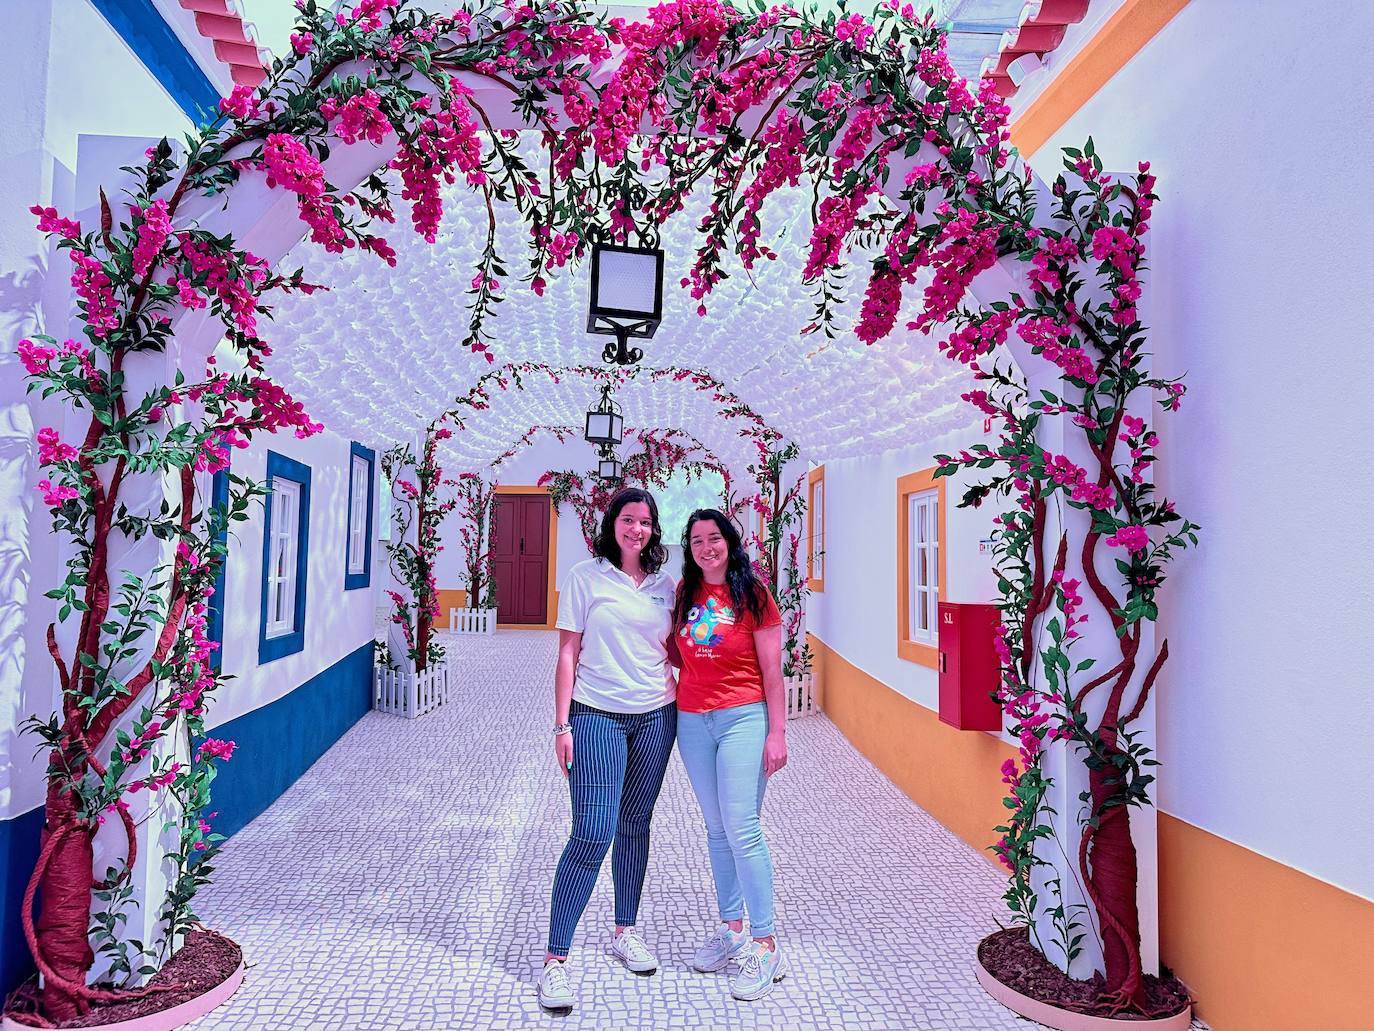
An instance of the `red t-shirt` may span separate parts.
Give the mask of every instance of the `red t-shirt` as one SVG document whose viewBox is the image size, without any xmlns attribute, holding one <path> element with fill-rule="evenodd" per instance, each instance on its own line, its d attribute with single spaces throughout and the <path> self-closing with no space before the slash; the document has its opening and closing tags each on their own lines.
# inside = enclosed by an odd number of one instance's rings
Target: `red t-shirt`
<svg viewBox="0 0 1374 1031">
<path fill-rule="evenodd" d="M 757 621 L 747 610 L 736 613 L 728 586 L 703 583 L 688 613 L 687 623 L 677 631 L 676 641 L 682 660 L 676 703 L 681 711 L 699 713 L 764 701 L 763 680 L 753 635 L 755 630 L 780 625 L 781 617 L 770 591 L 762 590 L 764 604 L 762 618 Z"/>
</svg>

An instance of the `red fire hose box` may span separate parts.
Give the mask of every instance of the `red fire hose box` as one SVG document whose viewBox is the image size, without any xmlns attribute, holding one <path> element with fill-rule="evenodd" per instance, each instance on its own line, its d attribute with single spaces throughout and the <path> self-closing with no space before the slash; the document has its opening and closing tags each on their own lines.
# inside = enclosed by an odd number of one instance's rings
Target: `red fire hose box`
<svg viewBox="0 0 1374 1031">
<path fill-rule="evenodd" d="M 995 630 L 1000 618 L 998 607 L 991 604 L 942 602 L 938 605 L 939 689 L 939 717 L 942 722 L 962 730 L 998 731 L 1002 728 L 1001 707 L 993 696 L 997 688 L 1000 674 L 999 663 L 994 646 Z"/>
</svg>

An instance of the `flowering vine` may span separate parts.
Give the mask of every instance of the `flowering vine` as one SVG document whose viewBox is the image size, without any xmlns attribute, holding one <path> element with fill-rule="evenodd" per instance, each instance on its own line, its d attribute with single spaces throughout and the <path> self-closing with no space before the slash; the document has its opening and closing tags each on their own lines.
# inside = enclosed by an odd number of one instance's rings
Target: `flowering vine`
<svg viewBox="0 0 1374 1031">
<path fill-rule="evenodd" d="M 383 455 L 382 469 L 393 486 L 392 537 L 385 545 L 394 579 L 408 590 L 409 596 L 393 590 L 387 592 L 393 606 L 390 621 L 400 627 L 407 646 L 407 657 L 418 673 L 443 660 L 444 650 L 434 633 L 435 620 L 439 617 L 438 592 L 434 572 L 439 553 L 443 551 L 439 531 L 445 517 L 458 506 L 460 481 L 446 477 L 435 456 L 440 443 L 453 435 L 446 427 L 436 427 L 427 432 L 419 459 L 409 445 L 397 445 Z"/>
<path fill-rule="evenodd" d="M 1197 543 L 1197 527 L 1176 513 L 1173 503 L 1157 496 L 1146 474 L 1157 456 L 1159 434 L 1149 423 L 1147 398 L 1154 395 L 1163 411 L 1175 410 L 1184 391 L 1180 382 L 1148 375 L 1144 361 L 1145 330 L 1137 312 L 1155 180 L 1144 162 L 1130 181 L 1105 176 L 1091 139 L 1083 149 L 1067 149 L 1064 172 L 1054 182 L 1050 227 L 1018 223 L 1002 228 L 1000 244 L 1028 263 L 1027 292 L 982 309 L 958 308 L 944 317 L 956 328 L 941 349 L 970 368 L 980 387 L 963 396 L 998 426 L 999 446 L 980 445 L 938 459 L 942 476 L 962 468 L 996 470 L 992 478 L 969 489 L 962 503 L 976 506 L 993 494 L 1013 504 L 997 518 L 994 550 L 1002 612 L 996 641 L 1003 668 L 998 695 L 1021 754 L 1003 766 L 1009 816 L 994 850 L 1012 874 L 1006 896 L 1013 913 L 1030 924 L 1038 898 L 1031 882 L 1039 839 L 1046 837 L 1044 748 L 1063 740 L 1085 757 L 1089 772 L 1075 865 L 1104 945 L 1107 1009 L 1145 1011 L 1129 807 L 1148 805 L 1154 758 L 1130 725 L 1142 714 L 1169 650 L 1165 641 L 1153 657 L 1142 652 L 1143 626 L 1158 618 L 1156 592 L 1176 551 Z M 1036 427 L 1048 417 L 1064 418 L 1076 431 L 1087 465 L 1037 444 Z M 1031 350 L 1022 367 L 1048 363 L 1057 390 L 1043 389 L 1034 397 L 1014 365 L 1001 361 L 1012 333 Z M 1120 658 L 1104 671 L 1098 655 L 1071 661 L 1076 646 L 1096 621 L 1109 626 Z M 1079 938 L 1060 903 L 1052 909 L 1065 963 L 1077 955 Z M 1122 553 L 1114 563 L 1123 587 L 1111 589 L 1099 572 L 1099 542 Z M 1086 700 L 1105 688 L 1101 717 L 1089 715 Z M 1078 533 L 1067 512 L 1083 512 L 1086 530 Z"/>
<path fill-rule="evenodd" d="M 132 791 L 181 791 L 183 852 L 213 847 L 198 808 L 218 751 L 203 749 L 173 770 L 155 744 L 196 726 L 217 684 L 205 622 L 226 521 L 242 520 L 261 489 L 235 476 L 224 509 L 204 506 L 195 474 L 220 472 L 255 433 L 320 429 L 265 370 L 272 349 L 259 333 L 269 292 L 314 289 L 190 218 L 188 199 L 227 195 L 245 176 L 291 194 L 306 234 L 329 254 L 357 247 L 396 262 L 381 228 L 395 223 L 394 181 L 416 232 L 433 241 L 442 212 L 441 185 L 462 179 L 486 207 L 487 233 L 473 278 L 463 345 L 493 361 L 487 321 L 511 275 L 496 246 L 497 205 L 524 222 L 531 243 L 524 278 L 536 292 L 598 239 L 649 241 L 697 188 L 711 196 L 695 257 L 682 281 L 702 311 L 735 254 L 745 269 L 776 256 L 763 241 L 767 200 L 785 186 L 810 186 L 816 203 L 803 278 L 816 290 L 810 329 L 834 334 L 846 257 L 859 247 L 870 264 L 856 334 L 871 344 L 895 331 L 904 291 L 926 280 L 911 331 L 955 327 L 940 347 L 981 381 L 965 398 L 999 424 L 999 446 L 977 445 L 941 465 L 999 470 L 965 499 L 1009 498 L 997 536 L 1006 671 L 1001 692 L 1024 752 L 1008 774 L 1013 809 L 1000 850 L 1013 868 L 1009 902 L 1030 920 L 1029 868 L 1042 798 L 1037 761 L 1046 740 L 1068 738 L 1087 755 L 1092 779 L 1078 862 L 1106 947 L 1106 995 L 1119 1009 L 1143 1009 L 1128 806 L 1147 804 L 1150 759 L 1131 731 L 1168 651 L 1142 653 L 1142 625 L 1158 617 L 1156 593 L 1174 553 L 1196 540 L 1194 527 L 1154 494 L 1148 475 L 1159 437 L 1137 394 L 1156 392 L 1163 411 L 1178 408 L 1184 385 L 1148 375 L 1138 306 L 1154 179 L 1144 165 L 1129 181 L 1108 178 L 1091 146 L 1069 151 L 1048 211 L 1009 144 L 1006 108 L 987 81 L 974 89 L 952 70 L 938 25 L 890 1 L 873 14 L 803 14 L 786 7 L 741 11 L 715 0 L 680 0 L 653 8 L 642 23 L 597 16 L 575 0 L 497 3 L 436 16 L 395 0 L 365 0 L 336 12 L 303 0 L 291 50 L 256 91 L 239 86 L 180 154 L 165 140 L 150 148 L 118 210 L 102 196 L 100 226 L 88 229 L 51 208 L 34 208 L 40 226 L 68 256 L 82 339 L 29 338 L 18 346 L 31 389 L 61 400 L 88 426 L 80 441 L 45 426 L 37 443 L 42 474 L 37 489 L 74 556 L 54 597 L 66 645 L 47 635 L 62 693 L 57 714 L 29 724 L 50 749 L 45 835 L 25 902 L 25 934 L 43 977 L 42 1019 L 63 1020 L 121 993 L 90 986 L 91 891 L 124 884 L 134 861 L 134 825 L 122 801 Z M 165 351 L 186 317 L 221 322 L 225 343 L 165 384 L 136 392 L 129 375 L 147 355 Z M 433 533 L 423 495 L 443 479 L 436 463 L 415 493 L 418 546 L 405 575 L 416 591 L 412 646 L 417 666 L 431 660 Z M 676 369 L 576 371 L 587 379 L 678 378 L 712 394 L 765 464 L 783 441 L 711 376 Z M 490 388 L 548 368 L 519 362 L 488 373 L 432 425 L 416 470 L 431 466 L 437 434 L 490 402 Z M 331 143 L 358 141 L 394 149 L 394 157 L 351 192 L 335 188 L 326 169 Z M 112 881 L 89 886 L 94 830 L 108 813 L 125 826 L 131 855 Z M 472 84 L 498 90 L 545 147 L 546 168 L 528 163 L 511 128 L 497 128 Z M 972 306 L 969 287 L 1001 258 L 1024 262 L 1028 287 L 1005 302 Z M 1068 658 L 1073 642 L 1103 620 L 1114 632 L 1122 660 L 1105 674 Z M 112 568 L 111 545 L 138 538 L 167 542 L 167 560 L 138 574 Z M 1066 533 L 1050 557 L 1046 529 L 1050 512 L 1079 511 L 1090 521 L 1072 574 Z M 1048 364 L 1061 388 L 1034 395 L 1001 353 L 1013 346 Z M 1072 455 L 1046 452 L 1033 432 L 1045 417 L 1066 417 L 1078 433 Z M 175 487 L 166 507 L 131 504 L 127 484 L 139 477 L 163 477 Z M 1103 541 L 1125 588 L 1109 589 L 1095 564 Z M 175 891 L 172 924 L 188 911 L 195 877 Z M 1106 688 L 1106 716 L 1089 720 L 1082 699 Z M 41 886 L 44 912 L 36 924 L 31 909 Z"/>
<path fill-rule="evenodd" d="M 469 607 L 495 610 L 497 603 L 497 590 L 492 557 L 495 529 L 495 484 L 489 482 L 479 473 L 469 471 L 458 474 L 455 484 L 455 500 L 457 513 L 463 524 L 459 529 L 459 545 L 463 553 L 468 603 Z"/>
</svg>

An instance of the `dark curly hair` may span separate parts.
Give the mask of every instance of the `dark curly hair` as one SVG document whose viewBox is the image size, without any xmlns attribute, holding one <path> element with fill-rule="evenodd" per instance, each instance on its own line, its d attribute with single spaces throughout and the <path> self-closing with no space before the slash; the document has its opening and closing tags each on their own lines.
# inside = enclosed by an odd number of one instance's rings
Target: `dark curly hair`
<svg viewBox="0 0 1374 1031">
<path fill-rule="evenodd" d="M 691 512 L 683 534 L 683 573 L 675 605 L 674 618 L 675 629 L 686 624 L 688 614 L 704 579 L 703 571 L 693 556 L 690 542 L 694 524 L 703 521 L 710 521 L 716 524 L 727 544 L 728 554 L 726 581 L 735 610 L 748 612 L 757 621 L 762 619 L 765 611 L 764 593 L 769 589 L 758 575 L 744 546 L 740 532 L 729 518 L 717 509 L 701 509 Z"/>
<path fill-rule="evenodd" d="M 618 568 L 622 568 L 620 545 L 615 538 L 615 523 L 626 504 L 638 502 L 647 503 L 652 521 L 652 532 L 649 540 L 641 551 L 640 564 L 647 574 L 657 572 L 667 560 L 667 550 L 662 542 L 662 532 L 657 505 L 652 495 L 646 490 L 635 487 L 626 487 L 617 492 L 611 500 L 603 517 L 600 529 L 594 541 L 594 554 L 609 561 Z"/>
</svg>

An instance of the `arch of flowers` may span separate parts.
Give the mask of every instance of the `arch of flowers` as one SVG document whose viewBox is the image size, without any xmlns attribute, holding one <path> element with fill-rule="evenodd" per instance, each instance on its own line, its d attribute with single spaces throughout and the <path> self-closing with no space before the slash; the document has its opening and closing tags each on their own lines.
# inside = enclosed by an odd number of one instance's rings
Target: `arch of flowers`
<svg viewBox="0 0 1374 1031">
<path fill-rule="evenodd" d="M 799 672 L 810 662 L 802 638 L 806 586 L 796 562 L 800 535 L 790 531 L 783 566 L 778 563 L 783 531 L 802 522 L 805 507 L 799 477 L 788 491 L 781 489 L 782 469 L 800 450 L 709 372 L 673 367 L 608 369 L 604 366 L 554 366 L 529 359 L 506 364 L 485 373 L 428 424 L 417 455 L 411 444 L 395 445 L 384 454 L 381 466 L 393 485 L 393 535 L 385 548 L 399 589 L 387 592 L 392 604 L 391 622 L 400 628 L 409 661 L 421 672 L 443 657 L 443 647 L 433 633 L 440 613 L 435 575 L 443 520 L 456 508 L 464 521 L 458 533 L 470 590 L 476 598 L 491 596 L 490 553 L 491 483 L 473 469 L 449 478 L 438 461 L 441 444 L 467 428 L 473 416 L 492 407 L 497 392 L 522 391 L 533 377 L 557 383 L 570 378 L 619 387 L 641 378 L 652 384 L 669 383 L 709 395 L 720 419 L 755 448 L 756 458 L 747 469 L 756 482 L 755 494 L 735 498 L 731 469 L 684 429 L 644 430 L 633 434 L 641 449 L 625 459 L 626 482 L 662 487 L 675 467 L 696 475 L 710 468 L 725 478 L 724 504 L 733 516 L 747 505 L 764 517 L 766 530 L 758 538 L 763 570 L 773 583 L 788 631 L 785 652 L 786 669 Z M 570 505 L 577 516 L 590 549 L 595 516 L 611 497 L 607 485 L 586 474 L 550 471 L 538 484 L 549 487 L 555 506 Z M 560 441 L 578 434 L 573 429 L 535 425 L 488 464 L 489 476 L 542 432 L 552 432 Z"/>
<path fill-rule="evenodd" d="M 1069 970 L 1102 968 L 1109 1008 L 1141 1011 L 1145 1006 L 1129 807 L 1149 805 L 1149 747 L 1133 732 L 1168 650 L 1153 644 L 1158 589 L 1171 560 L 1196 532 L 1150 484 L 1160 439 L 1151 397 L 1166 411 L 1180 403 L 1182 383 L 1152 374 L 1139 310 L 1154 180 L 1145 165 L 1129 176 L 1107 175 L 1089 140 L 1046 187 L 1009 148 L 1005 108 L 989 85 L 973 88 L 952 71 L 938 27 L 891 3 L 863 16 L 732 9 L 717 0 L 676 0 L 635 23 L 596 15 L 575 0 L 494 4 L 439 17 L 391 0 L 362 0 L 336 17 L 314 0 L 303 0 L 292 52 L 255 92 L 240 86 L 184 148 L 163 140 L 128 170 L 127 196 L 101 197 L 99 224 L 83 225 L 50 208 L 34 208 L 40 226 L 70 258 L 80 334 L 64 342 L 38 335 L 18 345 L 31 390 L 61 401 L 86 428 L 70 440 L 51 427 L 38 431 L 39 490 L 72 554 L 47 641 L 62 694 L 57 712 L 28 721 L 51 752 L 43 845 L 25 900 L 24 930 L 43 979 L 41 1019 L 67 1019 L 98 1001 L 138 994 L 138 967 L 161 962 L 193 919 L 192 899 L 218 842 L 204 815 L 221 742 L 177 754 L 168 744 L 203 732 L 206 707 L 220 683 L 206 621 L 227 525 L 245 519 L 263 487 L 233 475 L 227 504 L 207 505 L 203 480 L 256 433 L 321 429 L 271 377 L 270 296 L 313 287 L 240 243 L 235 218 L 251 223 L 274 197 L 289 197 L 314 242 L 331 253 L 358 247 L 395 261 L 383 234 L 405 200 L 413 229 L 431 240 L 441 215 L 439 184 L 462 177 L 488 211 L 489 238 L 474 274 L 465 346 L 492 356 L 486 317 L 520 279 L 536 291 L 597 239 L 650 241 L 693 189 L 712 197 L 683 286 L 704 306 L 721 278 L 772 258 L 764 225 L 772 192 L 805 181 L 814 188 L 814 227 L 803 277 L 816 288 L 812 329 L 835 333 L 846 255 L 861 249 L 867 278 L 857 335 L 873 344 L 894 331 L 903 291 L 921 290 L 915 333 L 949 332 L 940 349 L 981 381 L 965 398 L 996 423 L 999 439 L 947 457 L 941 471 L 988 470 L 964 502 L 1001 501 L 996 544 L 1005 670 L 1000 693 L 1022 754 L 1006 771 L 1009 815 L 997 850 L 1012 872 L 1007 902 L 1049 957 Z M 126 891 L 141 839 L 129 803 L 156 793 L 175 803 L 179 829 L 164 858 L 172 873 L 157 916 L 161 937 L 141 956 L 106 913 Z M 93 842 L 106 820 L 123 830 L 125 858 L 110 880 L 92 878 Z M 529 227 L 530 250 L 518 267 L 495 247 L 498 212 Z M 1073 768 L 1085 779 L 1080 812 L 1050 812 L 1046 793 Z M 516 145 L 516 127 L 538 134 L 546 161 L 527 164 Z M 94 945 L 118 957 L 98 986 L 88 984 Z M 1087 901 L 1086 925 L 1074 917 L 1073 881 Z"/>
</svg>

